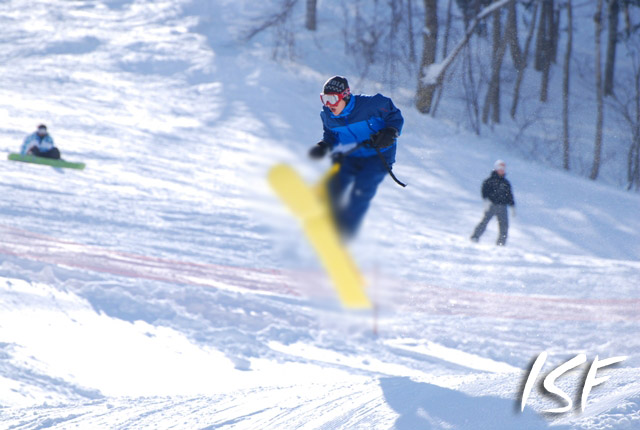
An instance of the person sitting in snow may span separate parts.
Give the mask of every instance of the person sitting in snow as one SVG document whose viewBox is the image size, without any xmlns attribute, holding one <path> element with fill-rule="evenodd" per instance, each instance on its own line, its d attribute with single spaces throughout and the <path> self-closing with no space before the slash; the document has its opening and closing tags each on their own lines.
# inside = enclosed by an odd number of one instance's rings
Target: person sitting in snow
<svg viewBox="0 0 640 430">
<path fill-rule="evenodd" d="M 37 129 L 37 131 L 29 135 L 25 138 L 21 148 L 21 154 L 24 155 L 30 154 L 35 156 L 56 159 L 61 159 L 60 151 L 55 147 L 53 139 L 48 133 L 46 125 L 40 124 Z"/>
<path fill-rule="evenodd" d="M 506 170 L 506 163 L 501 160 L 497 160 L 494 164 L 494 169 L 489 177 L 482 183 L 482 197 L 485 202 L 485 211 L 483 219 L 476 227 L 471 237 L 472 241 L 477 242 L 486 229 L 487 225 L 493 216 L 497 216 L 499 227 L 499 233 L 497 241 L 497 246 L 504 246 L 506 242 L 508 231 L 508 221 L 507 206 L 511 206 L 513 216 L 515 216 L 515 205 L 511 185 L 509 181 L 505 178 Z"/>
<path fill-rule="evenodd" d="M 396 139 L 401 133 L 404 121 L 400 110 L 395 107 L 391 99 L 380 94 L 372 96 L 364 95 L 352 95 L 346 77 L 334 76 L 326 81 L 320 96 L 323 106 L 321 116 L 323 127 L 323 138 L 308 153 L 314 159 L 321 159 L 331 150 L 332 162 L 341 164 L 338 171 L 328 182 L 328 192 L 335 222 L 343 238 L 353 237 L 357 231 L 380 184 L 387 173 L 391 174 L 391 167 L 395 161 L 396 147 Z M 354 185 L 347 196 L 345 195 L 350 185 Z"/>
</svg>

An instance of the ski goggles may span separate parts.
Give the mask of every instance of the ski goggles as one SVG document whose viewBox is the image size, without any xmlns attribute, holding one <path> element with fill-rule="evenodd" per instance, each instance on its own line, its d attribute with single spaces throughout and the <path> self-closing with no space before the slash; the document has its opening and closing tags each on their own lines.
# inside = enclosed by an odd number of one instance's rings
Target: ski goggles
<svg viewBox="0 0 640 430">
<path fill-rule="evenodd" d="M 347 89 L 341 93 L 331 93 L 329 94 L 321 93 L 320 96 L 323 105 L 328 106 L 326 105 L 333 107 L 337 106 L 339 102 L 349 95 L 350 95 L 350 91 L 347 87 Z"/>
</svg>

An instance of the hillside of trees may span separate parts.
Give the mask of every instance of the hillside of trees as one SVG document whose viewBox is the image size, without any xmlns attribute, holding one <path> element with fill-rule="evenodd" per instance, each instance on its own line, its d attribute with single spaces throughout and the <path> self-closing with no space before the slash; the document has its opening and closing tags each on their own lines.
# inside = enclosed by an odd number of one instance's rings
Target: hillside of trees
<svg viewBox="0 0 640 430">
<path fill-rule="evenodd" d="M 493 134 L 526 157 L 596 180 L 600 179 L 635 192 L 640 191 L 640 0 L 422 0 L 355 0 L 347 2 L 326 2 L 315 0 L 281 0 L 256 13 L 255 26 L 245 31 L 243 38 L 249 41 L 262 34 L 270 34 L 274 59 L 309 57 L 334 52 L 337 38 L 341 43 L 344 56 L 362 80 L 367 79 L 381 83 L 387 92 L 402 88 L 415 88 L 412 105 L 422 114 L 447 119 L 480 135 Z M 295 47 L 299 37 L 313 37 L 319 52 L 301 53 Z"/>
</svg>

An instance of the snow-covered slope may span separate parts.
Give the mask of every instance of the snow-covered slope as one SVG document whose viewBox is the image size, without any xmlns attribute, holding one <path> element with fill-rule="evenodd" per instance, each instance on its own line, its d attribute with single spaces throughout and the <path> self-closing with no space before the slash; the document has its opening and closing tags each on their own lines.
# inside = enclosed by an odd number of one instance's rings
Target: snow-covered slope
<svg viewBox="0 0 640 430">
<path fill-rule="evenodd" d="M 382 185 L 352 251 L 368 280 L 376 312 L 344 312 L 295 224 L 264 181 L 268 167 L 279 161 L 291 162 L 312 182 L 329 164 L 308 161 L 305 151 L 320 137 L 318 90 L 327 75 L 350 70 L 271 62 L 260 38 L 247 45 L 236 41 L 248 15 L 249 2 L 151 1 L 11 1 L 0 4 L 0 119 L 3 153 L 17 150 L 24 135 L 45 121 L 66 159 L 86 161 L 84 172 L 2 161 L 0 225 L 0 428 L 345 428 L 540 429 L 557 423 L 575 429 L 634 429 L 640 424 L 640 343 L 637 334 L 640 324 L 640 200 L 638 196 L 540 167 L 509 152 L 503 145 L 458 130 L 453 119 L 438 121 L 414 113 L 407 90 L 393 94 L 406 119 L 395 172 L 410 185 L 403 190 L 388 180 Z M 598 371 L 611 379 L 593 389 L 585 412 L 553 415 L 535 413 L 559 404 L 534 388 L 524 413 L 518 409 L 527 369 L 542 350 L 550 353 L 544 374 L 580 352 L 589 359 L 628 356 L 617 368 Z M 467 239 L 481 216 L 480 185 L 496 158 L 506 158 L 518 208 L 505 249 L 492 246 L 497 227 L 492 224 L 478 245 Z M 587 364 L 557 380 L 577 404 Z M 321 49 L 309 39 L 307 50 Z"/>
</svg>

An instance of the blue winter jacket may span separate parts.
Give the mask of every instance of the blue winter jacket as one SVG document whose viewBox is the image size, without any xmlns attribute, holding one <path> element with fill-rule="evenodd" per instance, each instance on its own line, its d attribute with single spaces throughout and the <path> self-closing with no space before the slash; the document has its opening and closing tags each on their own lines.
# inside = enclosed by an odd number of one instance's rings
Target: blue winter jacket
<svg viewBox="0 0 640 430">
<path fill-rule="evenodd" d="M 54 142 L 52 138 L 47 134 L 41 137 L 35 132 L 26 137 L 23 142 L 21 149 L 21 154 L 24 155 L 33 147 L 36 145 L 41 152 L 46 152 L 54 148 Z"/>
<path fill-rule="evenodd" d="M 360 95 L 352 95 L 350 101 L 339 115 L 335 116 L 328 107 L 324 106 L 321 115 L 324 130 L 323 141 L 329 144 L 334 152 L 346 152 L 359 143 L 370 139 L 371 135 L 386 127 L 392 127 L 401 133 L 404 120 L 399 109 L 393 103 L 391 99 L 380 94 L 372 96 Z M 349 155 L 356 157 L 368 157 L 376 154 L 375 148 L 361 147 Z M 382 152 L 387 151 L 395 147 L 396 143 L 391 146 L 380 150 Z"/>
</svg>

